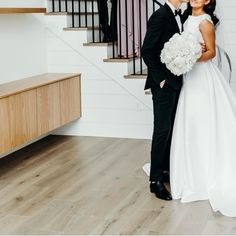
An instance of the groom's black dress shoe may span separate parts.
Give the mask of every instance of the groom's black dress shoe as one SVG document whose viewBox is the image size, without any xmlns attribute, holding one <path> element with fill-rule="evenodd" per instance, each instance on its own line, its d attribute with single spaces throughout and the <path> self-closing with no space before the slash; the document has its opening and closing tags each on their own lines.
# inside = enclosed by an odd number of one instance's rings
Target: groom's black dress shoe
<svg viewBox="0 0 236 236">
<path fill-rule="evenodd" d="M 165 186 L 161 181 L 158 181 L 154 183 L 150 183 L 150 192 L 155 193 L 156 197 L 160 199 L 167 200 L 167 201 L 172 200 L 172 197 L 168 190 L 167 190 Z"/>
</svg>

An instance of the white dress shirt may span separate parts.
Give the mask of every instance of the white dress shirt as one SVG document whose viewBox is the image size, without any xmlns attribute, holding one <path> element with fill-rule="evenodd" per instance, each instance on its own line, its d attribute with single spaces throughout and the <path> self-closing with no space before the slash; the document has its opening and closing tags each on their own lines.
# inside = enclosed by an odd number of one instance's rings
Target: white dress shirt
<svg viewBox="0 0 236 236">
<path fill-rule="evenodd" d="M 175 18 L 179 27 L 181 33 L 182 30 L 182 27 L 181 20 L 179 15 L 176 15 Z M 175 10 L 179 10 L 175 8 L 170 1 L 167 0 L 166 3 L 171 9 L 174 15 L 175 15 Z"/>
</svg>

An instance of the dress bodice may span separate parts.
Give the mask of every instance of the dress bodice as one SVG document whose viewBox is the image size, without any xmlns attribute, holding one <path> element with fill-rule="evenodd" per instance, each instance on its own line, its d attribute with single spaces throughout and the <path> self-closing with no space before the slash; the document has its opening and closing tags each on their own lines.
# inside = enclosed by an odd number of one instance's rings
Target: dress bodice
<svg viewBox="0 0 236 236">
<path fill-rule="evenodd" d="M 201 33 L 199 29 L 199 27 L 200 23 L 204 20 L 207 20 L 211 22 L 212 24 L 212 21 L 210 15 L 206 14 L 202 14 L 204 15 L 194 16 L 190 15 L 184 24 L 184 31 L 186 31 L 196 36 L 196 37 L 199 42 L 203 42 L 202 34 Z"/>
</svg>

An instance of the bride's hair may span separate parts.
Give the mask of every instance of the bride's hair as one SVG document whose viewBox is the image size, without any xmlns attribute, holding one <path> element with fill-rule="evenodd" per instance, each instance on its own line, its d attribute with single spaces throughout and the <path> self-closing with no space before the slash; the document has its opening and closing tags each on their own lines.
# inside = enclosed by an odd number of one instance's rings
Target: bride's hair
<svg viewBox="0 0 236 236">
<path fill-rule="evenodd" d="M 213 22 L 216 27 L 219 23 L 220 22 L 218 18 L 215 13 L 216 4 L 216 0 L 210 0 L 210 2 L 206 5 L 205 5 L 203 9 L 206 14 L 210 15 Z M 192 8 L 189 2 L 186 10 L 185 13 L 186 17 L 187 16 L 192 14 Z"/>
</svg>

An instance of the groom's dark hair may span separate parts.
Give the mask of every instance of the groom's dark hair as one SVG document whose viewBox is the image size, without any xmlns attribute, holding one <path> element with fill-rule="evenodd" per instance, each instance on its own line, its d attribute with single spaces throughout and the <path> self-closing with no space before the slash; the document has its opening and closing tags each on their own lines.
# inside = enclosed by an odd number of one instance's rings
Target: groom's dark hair
<svg viewBox="0 0 236 236">
<path fill-rule="evenodd" d="M 218 18 L 215 13 L 216 5 L 216 0 L 210 0 L 210 2 L 206 5 L 205 5 L 203 9 L 206 14 L 210 15 L 213 22 L 216 27 L 219 23 L 220 22 Z M 192 8 L 190 4 L 191 3 L 188 3 L 186 11 L 186 14 L 191 15 L 192 13 Z"/>
</svg>

